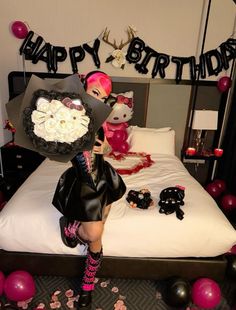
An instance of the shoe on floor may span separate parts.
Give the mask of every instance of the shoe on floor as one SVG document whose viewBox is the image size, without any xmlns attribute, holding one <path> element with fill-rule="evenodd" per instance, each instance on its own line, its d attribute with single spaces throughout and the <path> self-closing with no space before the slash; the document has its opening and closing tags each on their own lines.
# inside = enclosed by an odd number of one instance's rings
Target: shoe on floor
<svg viewBox="0 0 236 310">
<path fill-rule="evenodd" d="M 81 309 L 87 310 L 91 309 L 92 301 L 92 291 L 87 291 L 81 290 L 79 299 L 77 304 L 77 308 L 78 310 Z"/>
</svg>

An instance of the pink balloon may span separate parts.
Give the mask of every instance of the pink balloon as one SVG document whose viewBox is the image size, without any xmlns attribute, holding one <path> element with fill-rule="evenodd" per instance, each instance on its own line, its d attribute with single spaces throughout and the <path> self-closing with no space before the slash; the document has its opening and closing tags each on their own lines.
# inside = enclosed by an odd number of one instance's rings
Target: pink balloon
<svg viewBox="0 0 236 310">
<path fill-rule="evenodd" d="M 0 271 L 0 297 L 3 293 L 4 283 L 5 281 L 5 277 L 3 273 L 3 272 Z"/>
<path fill-rule="evenodd" d="M 223 77 L 222 77 L 218 80 L 217 87 L 220 92 L 224 92 L 228 90 L 231 86 L 231 81 L 230 77 L 226 76 L 225 76 Z"/>
<path fill-rule="evenodd" d="M 23 301 L 33 297 L 34 296 L 36 291 L 35 286 L 34 280 L 33 278 L 28 272 L 19 270 L 14 272 L 10 273 L 5 280 L 4 287 L 4 292 L 7 298 L 12 301 Z"/>
<path fill-rule="evenodd" d="M 216 179 L 212 182 L 215 184 L 221 189 L 221 193 L 225 191 L 226 189 L 226 182 L 224 180 L 218 179 Z"/>
<path fill-rule="evenodd" d="M 128 137 L 127 131 L 125 130 L 116 130 L 114 133 L 112 138 L 115 143 L 119 142 L 117 143 L 119 143 L 126 140 Z"/>
<path fill-rule="evenodd" d="M 211 183 L 210 183 L 205 187 L 207 188 L 205 188 L 208 193 L 214 198 L 218 198 L 221 195 L 222 191 L 219 187 L 218 185 L 213 182 Z"/>
<path fill-rule="evenodd" d="M 221 298 L 221 291 L 219 286 L 214 280 L 207 278 L 201 278 L 197 280 L 193 283 L 192 290 L 192 299 L 194 304 L 204 309 L 208 309 L 216 307 L 220 302 Z"/>
<path fill-rule="evenodd" d="M 231 194 L 227 194 L 223 196 L 221 200 L 221 206 L 224 210 L 224 211 L 228 212 L 234 210 L 232 209 L 236 208 L 236 196 Z"/>
<path fill-rule="evenodd" d="M 26 37 L 28 33 L 28 29 L 26 25 L 21 21 L 16 21 L 12 23 L 11 28 L 12 31 L 15 36 L 16 37 L 20 39 L 22 39 L 26 38 Z"/>
</svg>

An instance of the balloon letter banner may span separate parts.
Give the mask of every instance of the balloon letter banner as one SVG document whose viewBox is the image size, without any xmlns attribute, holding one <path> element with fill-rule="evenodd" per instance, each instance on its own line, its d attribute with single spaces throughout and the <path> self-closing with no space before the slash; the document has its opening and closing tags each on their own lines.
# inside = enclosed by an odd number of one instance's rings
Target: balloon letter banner
<svg viewBox="0 0 236 310">
<path fill-rule="evenodd" d="M 144 41 L 138 37 L 134 37 L 130 42 L 127 50 L 126 59 L 128 63 L 133 64 L 137 72 L 141 74 L 147 74 L 149 71 L 150 60 L 154 59 L 151 72 L 152 79 L 159 75 L 163 80 L 166 76 L 165 71 L 172 61 L 176 66 L 175 79 L 178 84 L 182 79 L 184 65 L 188 65 L 190 79 L 194 81 L 199 78 L 204 79 L 208 76 L 217 75 L 223 70 L 227 70 L 230 66 L 230 61 L 236 58 L 236 39 L 230 38 L 224 42 L 216 49 L 210 50 L 199 56 L 199 60 L 197 64 L 195 56 L 183 57 L 171 56 L 157 51 L 146 45 Z M 47 64 L 47 70 L 56 73 L 58 69 L 58 63 L 66 60 L 68 54 L 66 48 L 61 46 L 54 46 L 50 43 L 46 43 L 44 39 L 40 36 L 35 36 L 34 32 L 28 30 L 24 23 L 20 22 L 20 24 L 15 24 L 12 28 L 13 34 L 17 37 L 25 38 L 20 48 L 20 55 L 24 54 L 26 60 L 31 60 L 33 64 L 43 61 Z M 100 68 L 100 61 L 98 53 L 100 45 L 100 41 L 97 37 L 94 41 L 93 46 L 91 46 L 86 43 L 73 47 L 69 48 L 70 61 L 71 63 L 73 73 L 78 73 L 78 63 L 84 60 L 86 52 L 91 55 L 94 63 L 97 68 Z M 21 30 L 21 26 L 25 26 L 23 30 Z M 111 58 L 107 58 L 106 62 Z"/>
</svg>

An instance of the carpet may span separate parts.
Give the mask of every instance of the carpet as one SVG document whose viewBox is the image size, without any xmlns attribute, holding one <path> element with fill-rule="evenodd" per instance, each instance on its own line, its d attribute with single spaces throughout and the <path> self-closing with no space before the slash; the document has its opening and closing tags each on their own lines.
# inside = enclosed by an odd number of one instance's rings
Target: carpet
<svg viewBox="0 0 236 310">
<path fill-rule="evenodd" d="M 91 310 L 173 310 L 174 308 L 167 305 L 163 298 L 163 289 L 165 286 L 165 281 L 138 280 L 124 279 L 96 279 L 96 288 L 93 295 L 93 300 Z M 51 308 L 64 310 L 73 309 L 75 308 L 69 308 L 71 302 L 67 304 L 69 300 L 73 300 L 72 295 L 75 297 L 80 286 L 80 279 L 50 276 L 35 276 L 36 293 L 32 300 L 26 305 L 21 304 L 19 308 L 13 308 L 4 307 L 3 304 L 7 304 L 6 299 L 2 304 L 1 309 L 24 309 L 33 310 L 37 308 L 37 306 L 44 305 L 46 310 L 50 310 Z M 218 310 L 232 310 L 236 302 L 236 281 L 227 281 L 219 283 L 221 290 L 221 302 L 213 309 Z M 203 310 L 195 305 L 189 304 L 188 307 L 177 308 L 183 310 Z"/>
</svg>

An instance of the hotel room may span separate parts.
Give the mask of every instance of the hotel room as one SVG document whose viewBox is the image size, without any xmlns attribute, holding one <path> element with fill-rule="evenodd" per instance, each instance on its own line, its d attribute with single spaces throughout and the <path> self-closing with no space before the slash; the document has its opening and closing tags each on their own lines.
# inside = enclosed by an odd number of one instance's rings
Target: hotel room
<svg viewBox="0 0 236 310">
<path fill-rule="evenodd" d="M 0 59 L 0 114 L 1 178 L 0 197 L 1 201 L 0 222 L 0 271 L 7 273 L 20 269 L 26 270 L 34 275 L 82 276 L 88 246 L 83 244 L 72 249 L 67 247 L 61 240 L 59 220 L 62 215 L 51 203 L 60 175 L 71 166 L 70 159 L 59 160 L 20 142 L 19 126 L 12 121 L 21 117 L 22 108 L 18 103 L 26 101 L 27 93 L 34 81 L 59 90 L 63 82 L 75 74 L 83 75 L 95 70 L 106 72 L 112 78 L 112 96 L 116 101 L 113 112 L 120 97 L 126 103 L 127 110 L 119 122 L 109 119 L 111 131 L 119 130 L 123 135 L 118 135 L 112 153 L 104 157 L 124 179 L 126 191 L 122 198 L 113 203 L 104 228 L 103 239 L 103 260 L 99 273 L 100 277 L 160 280 L 175 275 L 191 280 L 201 277 L 207 277 L 217 281 L 224 279 L 230 266 L 236 278 L 236 232 L 234 227 L 236 223 L 236 168 L 233 160 L 235 153 L 235 126 L 232 116 L 234 112 L 236 68 L 235 60 L 236 26 L 234 1 L 181 0 L 177 2 L 169 0 L 125 1 L 116 2 L 105 0 L 91 2 L 71 0 L 67 2 L 59 0 L 34 2 L 29 0 L 17 1 L 2 0 L 0 17 L 2 47 Z M 153 203 L 148 207 L 134 206 L 127 201 L 128 192 L 133 190 L 138 192 L 144 188 L 150 191 Z M 167 201 L 168 197 L 160 197 L 166 188 L 182 190 L 184 194 L 181 201 L 175 199 L 170 210 L 160 205 L 162 201 Z M 18 117 L 10 120 L 11 113 Z M 6 104 L 11 101 L 7 113 Z"/>
</svg>

